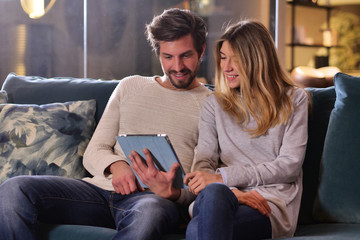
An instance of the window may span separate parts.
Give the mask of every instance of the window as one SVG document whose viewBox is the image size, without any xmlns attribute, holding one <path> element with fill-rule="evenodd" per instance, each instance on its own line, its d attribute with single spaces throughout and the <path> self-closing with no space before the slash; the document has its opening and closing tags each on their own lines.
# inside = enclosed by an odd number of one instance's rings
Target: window
<svg viewBox="0 0 360 240">
<path fill-rule="evenodd" d="M 206 82 L 212 82 L 214 75 L 213 47 L 215 42 L 221 34 L 225 24 L 245 18 L 258 19 L 268 26 L 270 7 L 268 1 L 256 0 L 251 1 L 245 0 L 232 1 L 224 0 L 86 0 L 57 0 L 51 9 L 42 17 L 38 19 L 30 19 L 21 7 L 20 0 L 0 0 L 0 78 L 1 84 L 9 72 L 14 72 L 19 75 L 34 75 L 46 77 L 86 77 L 98 79 L 120 79 L 129 75 L 137 74 L 150 76 L 156 74 L 162 75 L 162 71 L 158 60 L 147 42 L 144 34 L 145 24 L 150 22 L 154 15 L 160 14 L 164 9 L 172 7 L 188 8 L 196 12 L 205 19 L 208 25 L 208 32 L 207 47 L 199 74 Z M 84 30 L 88 38 L 84 45 Z M 84 25 L 84 5 L 86 20 Z M 44 0 L 46 5 L 50 0 Z"/>
</svg>

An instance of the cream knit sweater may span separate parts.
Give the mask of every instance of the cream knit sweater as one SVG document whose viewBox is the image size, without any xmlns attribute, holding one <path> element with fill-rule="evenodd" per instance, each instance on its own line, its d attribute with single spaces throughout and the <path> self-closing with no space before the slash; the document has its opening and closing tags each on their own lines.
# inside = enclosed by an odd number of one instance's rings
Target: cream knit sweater
<svg viewBox="0 0 360 240">
<path fill-rule="evenodd" d="M 156 81 L 154 77 L 130 76 L 120 81 L 118 85 L 111 96 L 100 121 L 84 154 L 83 163 L 88 172 L 94 176 L 91 178 L 85 178 L 84 180 L 106 190 L 114 191 L 111 180 L 113 176 L 105 174 L 105 170 L 108 166 L 117 161 L 127 161 L 119 145 L 116 141 L 115 136 L 122 134 L 167 134 L 171 141 L 182 165 L 186 173 L 190 171 L 194 156 L 194 148 L 196 147 L 198 139 L 198 125 L 200 116 L 200 112 L 203 100 L 212 92 L 202 85 L 190 90 L 180 91 L 167 89 L 163 87 Z"/>
</svg>

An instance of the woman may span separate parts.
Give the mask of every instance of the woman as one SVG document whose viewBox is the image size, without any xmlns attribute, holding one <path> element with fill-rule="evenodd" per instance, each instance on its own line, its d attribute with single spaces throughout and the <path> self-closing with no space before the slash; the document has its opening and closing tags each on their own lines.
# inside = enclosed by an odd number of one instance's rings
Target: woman
<svg viewBox="0 0 360 240">
<path fill-rule="evenodd" d="M 269 32 L 261 23 L 254 21 L 242 21 L 227 28 L 216 46 L 216 92 L 208 98 L 203 105 L 197 151 L 192 173 L 186 175 L 185 180 L 191 192 L 198 195 L 193 208 L 193 218 L 187 227 L 187 239 L 258 239 L 293 236 L 296 228 L 302 190 L 302 165 L 305 153 L 307 140 L 308 96 L 304 90 L 296 86 L 280 65 L 272 38 Z"/>
</svg>

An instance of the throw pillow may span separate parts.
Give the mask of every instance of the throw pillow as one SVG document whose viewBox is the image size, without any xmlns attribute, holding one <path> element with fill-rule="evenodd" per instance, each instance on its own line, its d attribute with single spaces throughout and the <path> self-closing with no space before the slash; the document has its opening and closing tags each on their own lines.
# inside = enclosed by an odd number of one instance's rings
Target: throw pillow
<svg viewBox="0 0 360 240">
<path fill-rule="evenodd" d="M 85 177 L 85 170 L 82 165 L 82 157 L 86 147 L 92 135 L 95 125 L 95 121 L 94 117 L 96 108 L 96 100 L 89 100 L 87 101 L 77 101 L 39 105 L 0 104 L 0 183 L 11 177 L 19 175 L 54 175 L 77 178 Z"/>
<path fill-rule="evenodd" d="M 8 96 L 7 98 L 7 92 L 4 90 L 0 90 L 0 104 L 7 103 Z"/>
<path fill-rule="evenodd" d="M 360 183 L 359 179 L 360 173 L 360 110 L 359 106 L 360 100 L 360 77 L 349 76 L 343 73 L 337 73 L 334 79 L 336 95 L 335 106 L 330 116 L 329 124 L 325 142 L 321 169 L 320 182 L 318 190 L 318 195 L 315 206 L 314 218 L 318 221 L 348 223 L 360 223 Z"/>
<path fill-rule="evenodd" d="M 120 80 L 98 80 L 87 78 L 75 78 L 63 77 L 47 78 L 36 76 L 20 76 L 13 73 L 9 73 L 3 84 L 2 90 L 6 90 L 9 98 L 8 102 L 20 104 L 44 104 L 56 102 L 63 102 L 85 100 L 92 99 L 96 99 L 97 110 L 95 114 L 96 123 L 99 121 L 105 108 L 110 96 L 118 84 Z"/>
</svg>

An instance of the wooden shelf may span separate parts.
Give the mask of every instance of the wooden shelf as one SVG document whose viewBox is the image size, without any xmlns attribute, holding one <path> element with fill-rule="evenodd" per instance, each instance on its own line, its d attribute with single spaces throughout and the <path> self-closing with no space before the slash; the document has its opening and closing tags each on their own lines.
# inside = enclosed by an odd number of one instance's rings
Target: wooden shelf
<svg viewBox="0 0 360 240">
<path fill-rule="evenodd" d="M 333 8 L 332 6 L 320 5 L 312 3 L 300 2 L 288 1 L 290 2 L 286 2 L 289 4 L 299 6 L 314 8 L 325 9 L 329 9 Z"/>
<path fill-rule="evenodd" d="M 295 40 L 295 25 L 296 27 L 295 18 L 295 8 L 300 7 L 305 7 L 314 9 L 318 9 L 326 12 L 325 20 L 328 28 L 330 27 L 330 20 L 331 10 L 334 8 L 330 6 L 320 5 L 314 4 L 310 2 L 298 1 L 288 1 L 287 3 L 292 6 L 291 7 L 291 43 L 286 44 L 286 46 L 291 48 L 291 57 L 290 68 L 292 69 L 297 66 L 295 66 L 295 48 L 326 48 L 328 57 L 330 53 L 330 49 L 336 47 L 341 47 L 339 46 L 327 46 L 320 43 L 314 44 L 296 43 Z"/>
<path fill-rule="evenodd" d="M 286 44 L 286 46 L 297 47 L 301 47 L 316 48 L 339 48 L 342 46 L 338 45 L 331 46 L 327 46 L 320 44 L 303 44 L 293 43 L 290 43 Z"/>
</svg>

